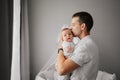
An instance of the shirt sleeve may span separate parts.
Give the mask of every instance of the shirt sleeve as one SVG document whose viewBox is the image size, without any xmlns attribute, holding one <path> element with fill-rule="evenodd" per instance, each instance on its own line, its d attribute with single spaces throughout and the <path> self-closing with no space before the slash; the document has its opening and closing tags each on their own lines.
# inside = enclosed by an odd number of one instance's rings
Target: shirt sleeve
<svg viewBox="0 0 120 80">
<path fill-rule="evenodd" d="M 88 63 L 91 59 L 90 60 L 90 55 L 88 53 L 87 48 L 86 48 L 82 46 L 78 47 L 80 48 L 75 49 L 75 52 L 74 50 L 72 57 L 71 55 L 71 60 L 72 60 L 76 63 L 81 66 L 84 66 L 82 65 Z"/>
</svg>

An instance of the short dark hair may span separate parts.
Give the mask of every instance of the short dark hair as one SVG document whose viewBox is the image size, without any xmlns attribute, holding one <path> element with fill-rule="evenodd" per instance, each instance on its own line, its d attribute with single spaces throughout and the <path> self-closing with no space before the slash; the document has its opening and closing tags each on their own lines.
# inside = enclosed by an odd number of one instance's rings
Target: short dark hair
<svg viewBox="0 0 120 80">
<path fill-rule="evenodd" d="M 81 11 L 83 12 L 78 12 L 74 14 L 73 14 L 72 18 L 77 17 L 79 17 L 79 22 L 81 23 L 85 23 L 87 27 L 87 31 L 90 32 L 90 31 L 93 26 L 93 19 L 91 15 L 87 12 Z"/>
</svg>

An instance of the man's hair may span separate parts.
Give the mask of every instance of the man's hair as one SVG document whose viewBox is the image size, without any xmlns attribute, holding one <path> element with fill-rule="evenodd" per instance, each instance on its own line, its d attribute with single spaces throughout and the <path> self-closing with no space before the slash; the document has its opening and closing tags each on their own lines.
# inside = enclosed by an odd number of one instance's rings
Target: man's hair
<svg viewBox="0 0 120 80">
<path fill-rule="evenodd" d="M 81 12 L 78 12 L 74 14 L 73 14 L 72 18 L 77 17 L 79 17 L 79 22 L 81 23 L 85 23 L 87 27 L 87 31 L 90 32 L 90 31 L 93 26 L 93 19 L 91 15 L 87 12 L 83 12 L 85 11 Z"/>
</svg>

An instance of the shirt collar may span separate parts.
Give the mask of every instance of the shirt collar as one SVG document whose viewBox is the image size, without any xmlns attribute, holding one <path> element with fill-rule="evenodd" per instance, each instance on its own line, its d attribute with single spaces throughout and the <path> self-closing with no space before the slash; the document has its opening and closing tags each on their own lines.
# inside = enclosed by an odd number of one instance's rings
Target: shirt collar
<svg viewBox="0 0 120 80">
<path fill-rule="evenodd" d="M 79 37 L 79 42 L 77 43 L 76 48 L 80 45 L 84 44 L 86 41 L 90 39 L 90 35 L 89 35 L 85 36 L 85 37 L 81 39 Z"/>
<path fill-rule="evenodd" d="M 85 43 L 89 38 L 90 40 L 90 35 L 85 36 L 84 38 L 80 39 L 80 43 L 83 43 L 81 44 Z"/>
</svg>

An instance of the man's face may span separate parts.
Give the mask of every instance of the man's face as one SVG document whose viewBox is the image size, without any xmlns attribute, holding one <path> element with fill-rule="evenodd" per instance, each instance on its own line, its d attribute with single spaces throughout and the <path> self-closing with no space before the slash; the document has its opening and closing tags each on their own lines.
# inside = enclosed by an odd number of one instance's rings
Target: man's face
<svg viewBox="0 0 120 80">
<path fill-rule="evenodd" d="M 75 36 L 79 36 L 81 33 L 81 27 L 79 21 L 79 17 L 73 17 L 72 20 L 71 25 L 72 31 L 74 35 Z"/>
</svg>

